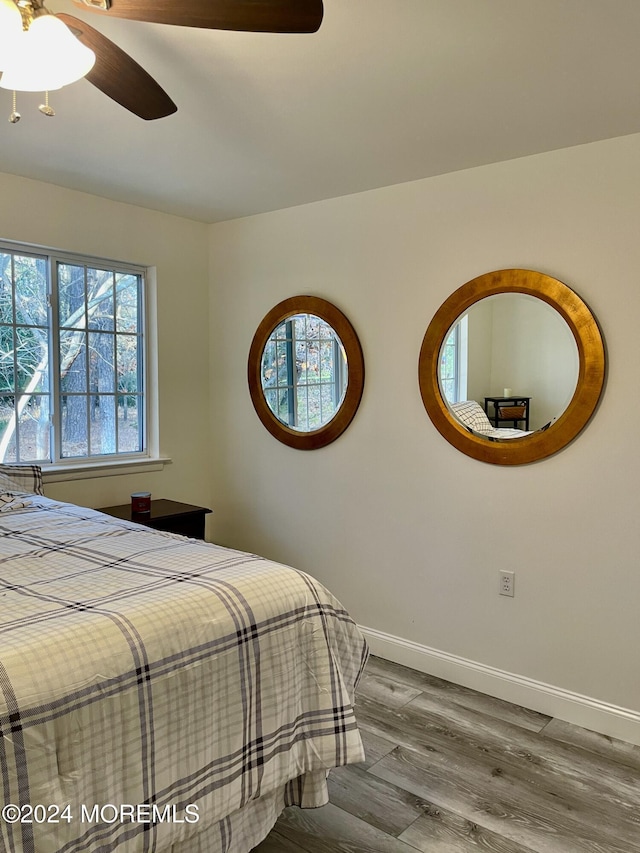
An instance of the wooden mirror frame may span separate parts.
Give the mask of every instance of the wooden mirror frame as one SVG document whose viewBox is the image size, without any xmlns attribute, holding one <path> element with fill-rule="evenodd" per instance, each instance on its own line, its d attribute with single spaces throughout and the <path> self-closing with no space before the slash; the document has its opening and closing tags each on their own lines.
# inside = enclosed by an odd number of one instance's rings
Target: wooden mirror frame
<svg viewBox="0 0 640 853">
<path fill-rule="evenodd" d="M 248 381 L 250 394 L 256 413 L 268 431 L 278 440 L 295 449 L 310 450 L 321 448 L 336 440 L 346 429 L 354 418 L 362 396 L 364 385 L 364 360 L 362 350 L 357 334 L 347 317 L 333 304 L 319 297 L 301 295 L 285 299 L 270 310 L 261 322 L 254 336 L 250 349 L 248 361 Z M 318 317 L 330 325 L 340 340 L 345 350 L 348 374 L 345 395 L 338 410 L 332 419 L 316 430 L 305 432 L 295 430 L 285 424 L 276 417 L 268 405 L 262 387 L 261 365 L 263 353 L 268 339 L 277 326 L 289 317 L 298 314 L 310 314 Z"/>
<path fill-rule="evenodd" d="M 452 294 L 437 311 L 426 331 L 419 356 L 419 384 L 423 403 L 432 422 L 445 439 L 464 454 L 481 461 L 501 465 L 519 465 L 541 460 L 559 451 L 572 441 L 585 426 L 596 409 L 603 388 L 605 373 L 605 351 L 602 337 L 596 321 L 586 304 L 565 284 L 542 273 L 524 269 L 507 269 L 484 274 L 466 283 Z M 567 408 L 548 429 L 512 440 L 492 441 L 477 436 L 466 429 L 451 413 L 441 391 L 439 377 L 440 352 L 446 337 L 457 320 L 473 305 L 484 298 L 502 293 L 522 293 L 536 297 L 546 302 L 558 312 L 570 328 L 578 348 L 579 370 L 575 392 Z"/>
</svg>

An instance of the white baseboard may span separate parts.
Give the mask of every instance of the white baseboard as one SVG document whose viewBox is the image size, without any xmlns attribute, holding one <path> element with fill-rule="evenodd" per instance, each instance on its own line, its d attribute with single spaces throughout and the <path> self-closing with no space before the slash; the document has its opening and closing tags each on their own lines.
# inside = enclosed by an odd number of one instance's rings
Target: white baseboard
<svg viewBox="0 0 640 853">
<path fill-rule="evenodd" d="M 600 733 L 604 735 L 640 745 L 640 712 L 617 706 L 554 686 L 441 651 L 364 626 L 360 626 L 373 654 L 380 657 L 473 689 Z"/>
</svg>

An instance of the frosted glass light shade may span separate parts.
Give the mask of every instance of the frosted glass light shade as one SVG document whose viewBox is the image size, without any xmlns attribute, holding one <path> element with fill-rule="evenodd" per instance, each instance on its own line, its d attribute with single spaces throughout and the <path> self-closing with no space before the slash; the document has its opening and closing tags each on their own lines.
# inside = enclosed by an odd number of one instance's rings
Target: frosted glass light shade
<svg viewBox="0 0 640 853">
<path fill-rule="evenodd" d="M 64 23 L 52 15 L 41 15 L 32 22 L 27 32 L 23 33 L 15 42 L 14 48 L 9 52 L 0 83 L 0 87 L 11 90 L 24 91 L 40 91 L 55 90 L 78 80 L 85 76 L 95 64 L 95 54 L 78 40 Z"/>
<path fill-rule="evenodd" d="M 4 70 L 6 62 L 9 61 L 11 51 L 15 41 L 21 37 L 22 33 L 22 18 L 18 9 L 13 0 L 0 0 L 0 71 Z"/>
</svg>

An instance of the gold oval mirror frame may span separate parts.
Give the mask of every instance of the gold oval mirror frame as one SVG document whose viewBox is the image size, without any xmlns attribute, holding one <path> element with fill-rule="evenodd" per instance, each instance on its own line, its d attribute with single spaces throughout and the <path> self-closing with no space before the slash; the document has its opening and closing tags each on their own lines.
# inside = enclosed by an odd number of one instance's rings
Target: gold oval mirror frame
<svg viewBox="0 0 640 853">
<path fill-rule="evenodd" d="M 605 373 L 605 354 L 603 340 L 595 318 L 580 297 L 565 284 L 540 272 L 523 269 L 507 269 L 484 274 L 466 283 L 452 294 L 436 312 L 424 336 L 419 358 L 419 386 L 424 406 L 435 427 L 448 442 L 468 456 L 489 463 L 503 465 L 519 465 L 541 460 L 559 451 L 572 441 L 585 426 L 594 412 L 603 388 Z M 512 441 L 489 441 L 472 433 L 453 416 L 442 394 L 439 378 L 439 363 L 441 350 L 449 332 L 458 319 L 475 303 L 487 297 L 504 293 L 522 293 L 539 298 L 554 308 L 566 322 L 574 337 L 578 349 L 579 369 L 575 392 L 567 408 L 551 426 Z"/>
<path fill-rule="evenodd" d="M 258 416 L 265 427 L 276 439 L 295 449 L 308 450 L 321 448 L 336 440 L 346 429 L 354 418 L 362 396 L 364 385 L 364 358 L 358 337 L 348 318 L 333 304 L 319 297 L 299 295 L 283 300 L 268 312 L 256 330 L 250 349 L 248 361 L 248 381 L 251 400 Z M 302 431 L 292 428 L 277 417 L 267 402 L 263 386 L 262 365 L 265 348 L 273 332 L 285 321 L 301 314 L 319 318 L 331 327 L 343 349 L 346 358 L 347 378 L 346 389 L 334 416 L 320 427 L 309 431 Z"/>
</svg>

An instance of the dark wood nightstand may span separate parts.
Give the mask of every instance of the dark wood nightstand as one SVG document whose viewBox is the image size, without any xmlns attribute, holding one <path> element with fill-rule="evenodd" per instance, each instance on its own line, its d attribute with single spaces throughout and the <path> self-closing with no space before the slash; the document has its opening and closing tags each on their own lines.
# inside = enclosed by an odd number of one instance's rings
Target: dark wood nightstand
<svg viewBox="0 0 640 853">
<path fill-rule="evenodd" d="M 192 505 L 164 499 L 151 500 L 151 511 L 147 514 L 132 514 L 131 504 L 99 508 L 99 511 L 115 517 L 135 522 L 155 529 L 178 534 L 198 539 L 204 539 L 205 521 L 205 515 L 212 512 L 209 508 Z"/>
<path fill-rule="evenodd" d="M 509 397 L 485 397 L 485 411 L 493 426 L 497 428 L 502 427 L 507 423 L 512 423 L 514 429 L 518 427 L 518 423 L 524 421 L 524 430 L 529 432 L 530 406 L 531 397 L 513 395 Z M 490 413 L 489 407 L 490 403 L 493 407 L 493 412 Z"/>
</svg>

